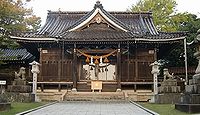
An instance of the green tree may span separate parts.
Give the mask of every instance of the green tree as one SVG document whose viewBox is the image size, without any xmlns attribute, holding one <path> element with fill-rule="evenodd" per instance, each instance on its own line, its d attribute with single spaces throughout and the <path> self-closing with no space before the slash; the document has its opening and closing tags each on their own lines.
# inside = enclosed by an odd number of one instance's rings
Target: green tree
<svg viewBox="0 0 200 115">
<path fill-rule="evenodd" d="M 152 12 L 153 20 L 154 18 L 154 23 L 157 29 L 161 31 L 176 31 L 178 29 L 177 24 L 178 23 L 182 22 L 186 20 L 187 20 L 187 15 L 179 13 L 176 14 L 175 10 L 176 6 L 177 5 L 175 0 L 141 0 L 134 5 L 132 5 L 132 6 L 129 10 L 133 12 L 139 12 L 141 11 Z"/>
<path fill-rule="evenodd" d="M 154 19 L 154 23 L 157 29 L 161 31 L 188 31 L 187 42 L 191 42 L 196 36 L 196 33 L 197 31 L 200 27 L 200 19 L 198 19 L 196 15 L 191 14 L 184 12 L 186 13 L 177 13 L 176 10 L 176 0 L 140 0 L 139 2 L 134 5 L 131 6 L 133 7 L 129 10 L 134 12 L 137 11 L 152 11 L 153 19 Z M 167 56 L 166 55 L 164 60 L 167 62 L 165 66 L 184 66 L 184 53 L 183 44 L 180 44 L 180 45 L 170 51 L 170 52 Z M 189 66 L 194 66 L 198 63 L 193 55 L 194 51 L 195 52 L 194 48 L 191 48 L 191 47 L 187 49 L 188 63 Z"/>
<path fill-rule="evenodd" d="M 28 31 L 33 31 L 37 30 L 40 26 L 40 22 L 41 22 L 40 18 L 35 16 L 33 13 L 32 9 L 24 7 L 26 2 L 22 2 L 21 0 L 0 0 L 0 48 L 14 47 L 18 46 L 16 45 L 18 44 L 9 39 L 9 37 L 11 34 Z"/>
</svg>

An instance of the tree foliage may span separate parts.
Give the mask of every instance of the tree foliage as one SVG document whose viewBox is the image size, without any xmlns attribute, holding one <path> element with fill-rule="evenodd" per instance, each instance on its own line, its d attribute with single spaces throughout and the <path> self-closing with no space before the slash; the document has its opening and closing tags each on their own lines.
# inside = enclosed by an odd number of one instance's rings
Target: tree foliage
<svg viewBox="0 0 200 115">
<path fill-rule="evenodd" d="M 142 12 L 140 11 L 152 12 L 153 20 L 154 18 L 154 23 L 157 29 L 161 31 L 176 31 L 178 27 L 177 23 L 180 23 L 186 20 L 188 20 L 187 19 L 186 15 L 179 13 L 176 14 L 175 10 L 176 6 L 177 5 L 175 0 L 141 0 L 131 7 L 130 11 L 135 12 Z"/>
<path fill-rule="evenodd" d="M 15 47 L 16 45 L 17 44 L 9 39 L 9 35 L 13 34 L 14 33 L 29 31 L 36 31 L 40 26 L 40 22 L 41 22 L 40 18 L 34 15 L 32 9 L 28 8 L 25 7 L 25 3 L 27 3 L 20 0 L 0 0 L 0 47 L 2 48 L 11 47 Z"/>
<path fill-rule="evenodd" d="M 134 12 L 137 11 L 151 11 L 153 16 L 154 22 L 155 25 L 158 30 L 163 31 L 188 31 L 187 42 L 191 42 L 196 36 L 197 30 L 200 29 L 200 20 L 196 15 L 187 13 L 188 12 L 182 13 L 177 13 L 176 10 L 176 0 L 140 0 L 139 2 L 134 5 L 131 6 L 133 7 L 129 10 Z M 174 49 L 166 56 L 164 60 L 167 62 L 167 66 L 184 66 L 184 53 L 183 44 L 181 44 Z M 189 66 L 193 66 L 197 64 L 197 62 L 193 54 L 195 51 L 196 50 L 192 47 L 188 47 L 187 49 L 188 63 Z"/>
</svg>

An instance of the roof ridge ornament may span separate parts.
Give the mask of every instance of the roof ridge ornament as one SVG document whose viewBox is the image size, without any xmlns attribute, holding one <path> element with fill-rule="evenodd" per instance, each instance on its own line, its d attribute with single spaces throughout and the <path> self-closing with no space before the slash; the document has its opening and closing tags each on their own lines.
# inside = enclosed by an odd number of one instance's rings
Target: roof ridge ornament
<svg viewBox="0 0 200 115">
<path fill-rule="evenodd" d="M 97 8 L 102 8 L 103 10 L 103 7 L 99 0 L 97 0 L 95 6 L 94 5 L 95 10 Z"/>
</svg>

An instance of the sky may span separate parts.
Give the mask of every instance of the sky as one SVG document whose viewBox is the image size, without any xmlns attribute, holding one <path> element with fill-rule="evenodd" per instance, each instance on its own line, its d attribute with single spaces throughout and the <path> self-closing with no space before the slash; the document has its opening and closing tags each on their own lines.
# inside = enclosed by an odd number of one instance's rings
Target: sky
<svg viewBox="0 0 200 115">
<path fill-rule="evenodd" d="M 48 9 L 49 10 L 54 11 L 58 11 L 59 8 L 62 11 L 91 11 L 93 8 L 97 0 L 32 0 L 31 2 L 27 3 L 27 7 L 32 8 L 33 8 L 34 14 L 42 18 L 42 25 L 44 24 L 46 19 Z M 110 11 L 125 11 L 131 7 L 131 5 L 135 4 L 140 0 L 100 0 L 105 10 Z M 177 9 L 176 7 L 177 12 L 187 12 L 195 14 L 199 17 L 200 17 L 200 0 L 176 0 L 177 4 Z"/>
</svg>

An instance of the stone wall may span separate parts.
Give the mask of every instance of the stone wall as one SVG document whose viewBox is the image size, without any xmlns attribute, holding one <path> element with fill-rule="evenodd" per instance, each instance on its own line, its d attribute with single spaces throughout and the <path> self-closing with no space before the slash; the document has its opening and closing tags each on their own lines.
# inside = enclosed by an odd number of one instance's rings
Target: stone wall
<svg viewBox="0 0 200 115">
<path fill-rule="evenodd" d="M 8 102 L 33 102 L 34 97 L 33 96 L 31 93 L 17 93 L 11 92 L 7 92 L 3 94 L 0 94 L 0 97 L 3 97 L 3 100 L 6 100 Z"/>
<path fill-rule="evenodd" d="M 11 108 L 11 103 L 0 103 L 0 111 L 2 111 L 7 110 Z"/>
<path fill-rule="evenodd" d="M 179 93 L 167 93 L 163 94 L 159 94 L 155 95 L 155 102 L 161 104 L 172 104 L 179 103 L 181 98 L 181 94 Z"/>
</svg>

